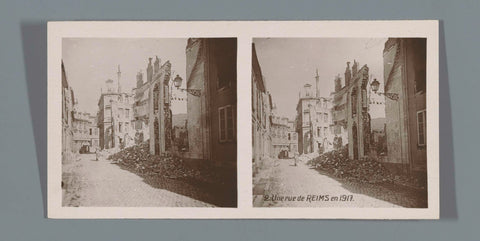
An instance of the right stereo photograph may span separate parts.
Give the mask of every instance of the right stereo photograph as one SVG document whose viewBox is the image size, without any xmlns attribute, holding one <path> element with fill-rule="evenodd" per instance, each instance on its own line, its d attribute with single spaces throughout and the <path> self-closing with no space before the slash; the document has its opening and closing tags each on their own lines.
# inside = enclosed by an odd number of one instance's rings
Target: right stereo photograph
<svg viewBox="0 0 480 241">
<path fill-rule="evenodd" d="M 350 208 L 428 208 L 427 163 L 427 122 L 426 118 L 427 94 L 426 82 L 427 38 L 254 38 L 252 45 L 252 72 L 251 76 L 252 98 L 252 141 L 253 207 L 327 207 Z"/>
</svg>

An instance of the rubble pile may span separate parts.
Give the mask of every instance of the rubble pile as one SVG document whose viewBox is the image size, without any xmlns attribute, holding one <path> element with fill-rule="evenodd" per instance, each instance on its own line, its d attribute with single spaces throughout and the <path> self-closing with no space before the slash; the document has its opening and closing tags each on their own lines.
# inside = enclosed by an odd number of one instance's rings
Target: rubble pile
<svg viewBox="0 0 480 241">
<path fill-rule="evenodd" d="M 343 148 L 340 150 L 336 150 L 323 154 L 316 158 L 310 160 L 306 163 L 314 168 L 326 171 L 336 177 L 346 180 L 359 183 L 372 183 L 370 184 L 387 183 L 394 184 L 417 189 L 423 189 L 422 185 L 415 177 L 404 175 L 395 175 L 388 170 L 382 163 L 370 158 L 366 158 L 359 160 L 352 160 L 348 158 L 348 152 L 347 148 Z"/>
<path fill-rule="evenodd" d="M 189 165 L 181 158 L 170 156 L 151 155 L 149 152 L 149 142 L 143 142 L 143 143 L 130 147 L 126 148 L 119 152 L 108 156 L 108 161 L 109 160 L 118 165 L 141 175 L 153 177 L 176 179 L 192 179 L 203 182 L 212 183 L 223 183 L 219 180 L 223 180 L 212 167 L 205 165 L 198 167 L 193 167 Z"/>
</svg>

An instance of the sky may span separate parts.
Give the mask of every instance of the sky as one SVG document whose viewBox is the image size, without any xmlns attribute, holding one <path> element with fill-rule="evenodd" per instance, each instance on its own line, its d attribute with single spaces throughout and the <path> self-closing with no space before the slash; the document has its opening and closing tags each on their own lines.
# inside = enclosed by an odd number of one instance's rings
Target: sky
<svg viewBox="0 0 480 241">
<path fill-rule="evenodd" d="M 278 115 L 287 117 L 294 121 L 299 93 L 306 83 L 310 83 L 314 90 L 316 69 L 318 69 L 320 84 L 320 96 L 329 97 L 334 90 L 334 79 L 339 73 L 342 79 L 342 87 L 344 83 L 344 74 L 346 67 L 346 62 L 351 62 L 350 67 L 355 59 L 359 64 L 359 69 L 366 63 L 372 78 L 376 78 L 381 84 L 379 90 L 383 90 L 383 48 L 387 39 L 383 38 L 370 39 L 352 38 L 257 38 L 253 40 L 263 75 L 266 82 L 267 90 L 271 93 L 273 101 L 276 105 Z M 373 118 L 384 117 L 384 107 L 380 108 L 371 108 L 370 114 Z M 372 98 L 378 99 L 384 102 L 384 98 L 373 94 Z"/>
<path fill-rule="evenodd" d="M 89 112 L 93 114 L 97 112 L 99 99 L 101 88 L 105 91 L 105 82 L 108 78 L 114 80 L 115 86 L 117 82 L 117 71 L 118 65 L 120 65 L 121 75 L 121 87 L 123 92 L 130 92 L 136 85 L 136 73 L 142 70 L 144 83 L 146 80 L 146 68 L 148 64 L 148 57 L 152 58 L 152 66 L 156 55 L 160 60 L 160 66 L 169 59 L 172 65 L 172 78 L 178 73 L 184 80 L 181 87 L 185 89 L 186 69 L 186 59 L 185 50 L 188 39 L 161 39 L 133 38 L 129 39 L 123 38 L 64 38 L 62 46 L 62 58 L 64 63 L 67 79 L 74 91 L 75 97 L 78 101 L 78 110 Z M 186 113 L 186 101 L 172 101 L 172 114 Z M 174 90 L 173 94 L 184 99 L 187 94 Z"/>
</svg>

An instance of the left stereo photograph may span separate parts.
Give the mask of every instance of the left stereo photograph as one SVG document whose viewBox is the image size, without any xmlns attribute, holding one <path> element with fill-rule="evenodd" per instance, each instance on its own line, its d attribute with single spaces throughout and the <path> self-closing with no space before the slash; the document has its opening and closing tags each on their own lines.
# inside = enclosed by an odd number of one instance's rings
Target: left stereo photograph
<svg viewBox="0 0 480 241">
<path fill-rule="evenodd" d="M 236 135 L 237 77 L 237 38 L 187 38 L 63 37 L 61 41 L 61 61 L 57 62 L 58 81 L 49 80 L 49 90 L 58 91 L 59 103 L 55 112 L 61 119 L 62 130 L 48 130 L 54 136 L 61 136 L 61 148 L 55 148 L 59 151 L 48 155 L 61 157 L 61 180 L 50 179 L 61 188 L 61 207 L 237 207 L 237 139 Z"/>
</svg>

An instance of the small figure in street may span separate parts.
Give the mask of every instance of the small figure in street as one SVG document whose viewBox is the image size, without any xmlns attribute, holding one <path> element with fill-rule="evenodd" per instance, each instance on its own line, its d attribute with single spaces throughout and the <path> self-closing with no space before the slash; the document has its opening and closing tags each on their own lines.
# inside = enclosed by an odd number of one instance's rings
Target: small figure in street
<svg viewBox="0 0 480 241">
<path fill-rule="evenodd" d="M 96 161 L 99 161 L 100 151 L 98 147 L 95 147 L 95 149 Z"/>
<path fill-rule="evenodd" d="M 294 154 L 294 166 L 297 166 L 297 159 L 299 155 L 298 151 L 295 151 Z"/>
</svg>

